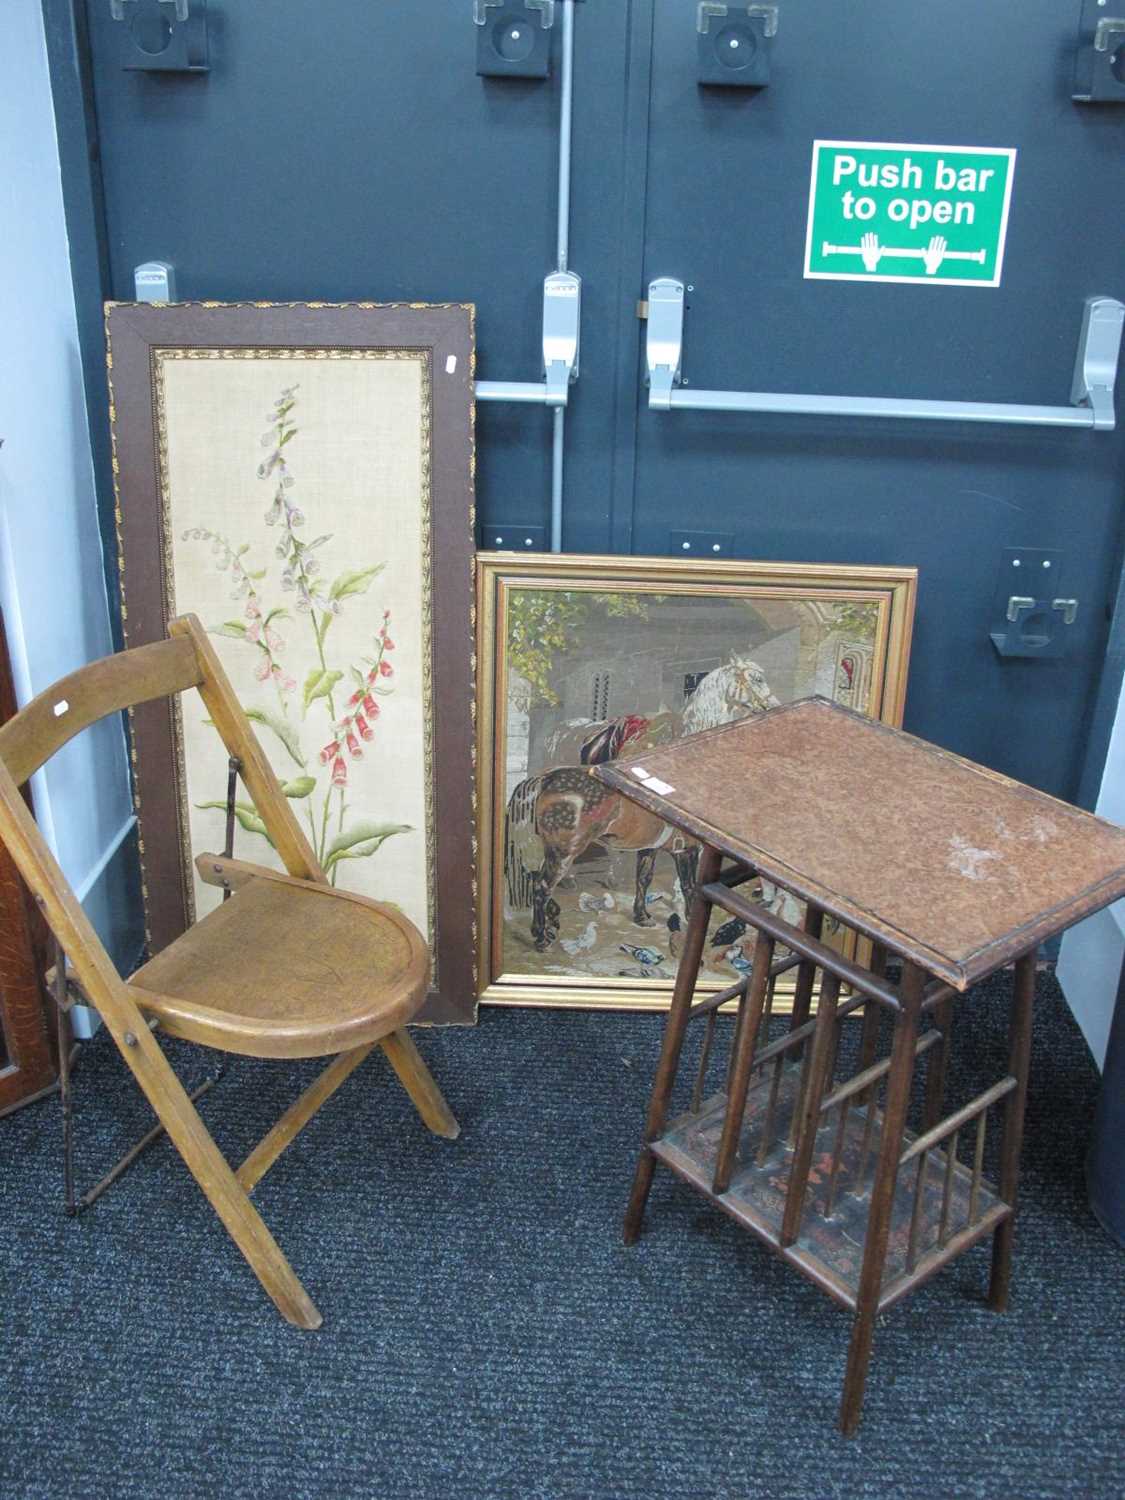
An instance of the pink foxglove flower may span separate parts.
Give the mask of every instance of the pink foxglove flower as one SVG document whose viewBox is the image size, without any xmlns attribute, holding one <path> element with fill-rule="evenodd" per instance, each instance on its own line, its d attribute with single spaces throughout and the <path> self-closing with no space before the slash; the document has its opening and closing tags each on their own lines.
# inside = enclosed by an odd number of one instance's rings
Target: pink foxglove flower
<svg viewBox="0 0 1125 1500">
<path fill-rule="evenodd" d="M 394 667 L 388 662 L 382 660 L 379 664 L 379 672 L 384 677 L 391 677 L 394 673 Z"/>
<path fill-rule="evenodd" d="M 265 681 L 271 676 L 271 664 L 268 655 L 263 655 L 261 660 L 255 670 L 255 678 L 259 681 Z"/>
<path fill-rule="evenodd" d="M 354 724 L 361 738 L 366 741 L 371 741 L 374 737 L 374 731 L 364 716 L 362 712 L 358 712 L 355 717 Z"/>
<path fill-rule="evenodd" d="M 370 718 L 377 718 L 381 711 L 377 701 L 368 693 L 364 695 L 362 705 L 364 713 Z"/>
<path fill-rule="evenodd" d="M 332 772 L 331 781 L 333 786 L 345 788 L 347 784 L 347 766 L 345 761 L 342 756 L 338 756 L 334 762 Z"/>
<path fill-rule="evenodd" d="M 363 754 L 362 748 L 356 735 L 353 730 L 349 729 L 346 735 L 346 742 L 348 750 L 353 759 L 357 759 L 362 758 Z"/>
<path fill-rule="evenodd" d="M 325 747 L 319 752 L 319 759 L 321 764 L 326 764 L 339 754 L 340 745 L 338 740 L 334 740 Z"/>
</svg>

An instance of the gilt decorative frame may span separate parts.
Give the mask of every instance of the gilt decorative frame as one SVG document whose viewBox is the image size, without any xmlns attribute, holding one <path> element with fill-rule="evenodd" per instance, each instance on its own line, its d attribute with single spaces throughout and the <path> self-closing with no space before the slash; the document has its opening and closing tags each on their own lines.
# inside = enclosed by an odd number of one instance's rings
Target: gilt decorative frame
<svg viewBox="0 0 1125 1500">
<path fill-rule="evenodd" d="M 172 615 L 193 611 L 203 619 L 320 859 L 333 881 L 398 904 L 430 937 L 434 975 L 423 1021 L 471 1022 L 476 994 L 473 880 L 473 306 L 466 304 L 206 303 L 106 305 L 106 331 L 122 608 L 127 647 L 162 638 Z M 130 717 L 148 942 L 153 953 L 175 938 L 215 897 L 194 877 L 193 854 L 221 846 L 226 768 L 213 730 L 189 705 L 138 707 Z M 276 861 L 250 804 L 239 800 L 237 853 L 266 864 Z"/>
<path fill-rule="evenodd" d="M 627 557 L 482 553 L 477 564 L 478 696 L 478 966 L 484 1003 L 657 1011 L 668 1006 L 675 974 L 675 941 L 685 913 L 674 842 L 659 841 L 655 860 L 644 859 L 625 810 L 610 810 L 583 766 L 652 745 L 756 708 L 818 692 L 901 727 L 916 593 L 916 569 Z M 738 977 L 738 941 L 717 953 L 710 989 L 724 988 Z"/>
</svg>

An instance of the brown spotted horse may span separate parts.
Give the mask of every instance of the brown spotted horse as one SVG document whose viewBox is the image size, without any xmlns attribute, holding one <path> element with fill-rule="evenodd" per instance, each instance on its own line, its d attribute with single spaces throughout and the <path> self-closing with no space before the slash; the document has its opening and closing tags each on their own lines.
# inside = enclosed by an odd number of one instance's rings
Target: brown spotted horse
<svg viewBox="0 0 1125 1500">
<path fill-rule="evenodd" d="M 536 828 L 544 847 L 543 864 L 533 877 L 531 934 L 537 950 L 545 950 L 558 938 L 560 906 L 550 893 L 568 873 L 575 860 L 593 843 L 611 850 L 636 850 L 637 858 L 633 922 L 642 927 L 657 925 L 646 906 L 657 854 L 661 849 L 673 857 L 685 904 L 692 899 L 699 846 L 653 814 L 596 780 L 587 766 L 552 770 L 542 775 L 536 805 Z"/>
<path fill-rule="evenodd" d="M 540 775 L 534 797 L 533 824 L 545 851 L 541 867 L 531 877 L 532 912 L 531 935 L 537 950 L 544 951 L 559 935 L 560 906 L 551 894 L 578 858 L 593 843 L 611 850 L 634 850 L 638 853 L 632 921 L 643 928 L 657 925 L 646 906 L 658 852 L 666 852 L 673 858 L 686 911 L 692 899 L 700 846 L 650 812 L 595 780 L 588 767 L 616 758 L 627 745 L 634 752 L 658 742 L 647 721 L 629 717 L 630 733 L 616 737 L 597 725 L 596 748 L 586 753 L 583 766 L 554 769 Z M 716 726 L 777 705 L 761 667 L 747 658 L 737 656 L 702 679 L 685 705 L 683 723 L 688 732 Z"/>
</svg>

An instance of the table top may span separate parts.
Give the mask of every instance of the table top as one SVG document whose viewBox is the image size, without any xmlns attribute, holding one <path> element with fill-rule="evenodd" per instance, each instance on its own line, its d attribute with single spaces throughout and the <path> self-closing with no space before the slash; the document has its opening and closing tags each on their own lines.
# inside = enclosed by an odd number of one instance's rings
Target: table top
<svg viewBox="0 0 1125 1500">
<path fill-rule="evenodd" d="M 805 699 L 592 769 L 595 776 L 678 827 L 735 858 L 962 990 L 999 966 L 1125 894 L 1125 830 L 952 753 L 818 697 Z"/>
</svg>

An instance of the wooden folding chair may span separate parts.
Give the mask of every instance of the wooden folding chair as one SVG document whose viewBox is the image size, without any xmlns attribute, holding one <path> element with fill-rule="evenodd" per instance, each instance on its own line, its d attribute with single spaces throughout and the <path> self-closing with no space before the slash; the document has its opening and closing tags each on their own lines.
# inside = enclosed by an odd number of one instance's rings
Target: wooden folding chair
<svg viewBox="0 0 1125 1500">
<path fill-rule="evenodd" d="M 97 1010 L 156 1114 L 184 1161 L 282 1315 L 300 1328 L 319 1328 L 322 1318 L 247 1195 L 304 1125 L 376 1045 L 381 1047 L 426 1125 L 441 1137 L 456 1138 L 458 1126 L 405 1028 L 426 996 L 429 954 L 416 928 L 394 908 L 333 888 L 318 864 L 202 626 L 192 615 L 170 625 L 170 639 L 100 660 L 59 681 L 0 729 L 0 835 L 43 911 L 58 943 L 54 991 L 63 1004 L 69 982 Z M 130 706 L 194 688 L 199 691 L 288 874 L 218 855 L 201 855 L 196 863 L 204 880 L 223 887 L 227 899 L 125 981 L 120 978 L 28 812 L 18 788 L 65 743 L 94 721 Z M 335 1057 L 235 1172 L 223 1158 L 152 1032 L 153 1027 L 223 1052 L 270 1058 Z"/>
</svg>

